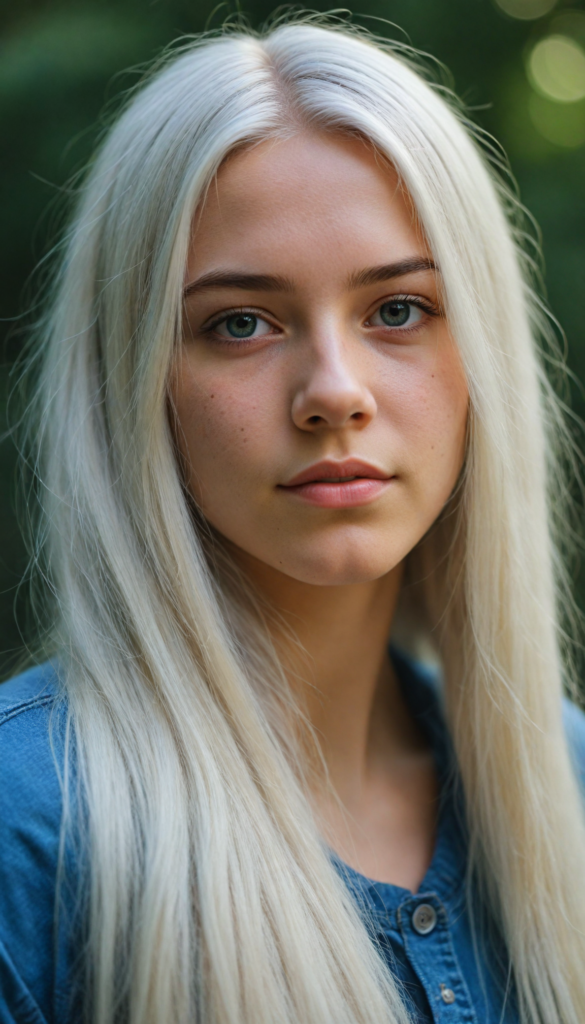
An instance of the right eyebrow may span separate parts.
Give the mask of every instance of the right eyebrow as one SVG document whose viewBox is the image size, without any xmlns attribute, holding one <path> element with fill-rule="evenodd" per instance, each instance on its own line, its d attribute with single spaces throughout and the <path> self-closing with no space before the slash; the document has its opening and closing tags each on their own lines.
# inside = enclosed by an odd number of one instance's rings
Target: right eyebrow
<svg viewBox="0 0 585 1024">
<path fill-rule="evenodd" d="M 229 271 L 213 271 L 203 275 L 188 284 L 184 290 L 184 298 L 196 291 L 207 289 L 232 288 L 251 291 L 286 292 L 292 292 L 294 287 L 291 281 L 284 277 L 261 274 L 254 274 L 227 270 Z"/>
</svg>

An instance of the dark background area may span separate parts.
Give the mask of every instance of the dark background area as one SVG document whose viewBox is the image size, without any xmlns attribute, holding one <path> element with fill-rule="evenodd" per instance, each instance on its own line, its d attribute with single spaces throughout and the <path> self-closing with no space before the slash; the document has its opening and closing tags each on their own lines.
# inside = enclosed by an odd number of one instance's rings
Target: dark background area
<svg viewBox="0 0 585 1024">
<path fill-rule="evenodd" d="M 28 564 L 15 499 L 18 482 L 16 449 L 7 431 L 7 401 L 16 379 L 11 369 L 23 346 L 23 317 L 34 301 L 34 268 L 50 249 L 66 214 L 71 177 L 82 169 L 100 130 L 102 114 L 136 79 L 137 69 L 180 35 L 219 26 L 235 7 L 229 3 L 217 7 L 216 0 L 92 0 L 23 0 L 6 4 L 0 11 L 0 209 L 2 231 L 0 253 L 0 625 L 0 677 L 9 674 L 21 656 L 29 619 L 27 586 L 18 587 Z M 550 304 L 568 336 L 568 363 L 575 375 L 572 403 L 577 415 L 585 417 L 585 401 L 578 381 L 585 380 L 585 11 L 582 3 L 566 0 L 388 0 L 357 0 L 353 6 L 354 21 L 434 55 L 451 70 L 454 87 L 471 110 L 475 120 L 505 146 L 523 201 L 541 226 Z M 260 27 L 274 7 L 264 0 L 242 0 L 242 9 L 252 27 Z M 573 571 L 580 605 L 585 606 L 585 572 Z M 328 10 L 328 4 L 315 3 L 311 9 Z"/>
</svg>

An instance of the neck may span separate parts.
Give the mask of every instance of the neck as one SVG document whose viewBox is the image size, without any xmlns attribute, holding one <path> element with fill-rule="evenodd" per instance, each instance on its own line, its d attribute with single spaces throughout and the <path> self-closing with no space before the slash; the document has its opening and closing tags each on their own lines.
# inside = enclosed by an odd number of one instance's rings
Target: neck
<svg viewBox="0 0 585 1024">
<path fill-rule="evenodd" d="M 379 759 L 402 754 L 420 739 L 403 701 L 387 651 L 389 634 L 402 580 L 401 566 L 379 579 L 363 583 L 340 586 L 318 586 L 299 582 L 238 551 L 236 557 L 254 583 L 292 628 L 304 654 L 301 669 L 296 665 L 289 675 L 291 687 L 296 691 L 319 740 L 333 788 L 346 806 L 354 803 L 371 773 L 377 771 Z"/>
</svg>

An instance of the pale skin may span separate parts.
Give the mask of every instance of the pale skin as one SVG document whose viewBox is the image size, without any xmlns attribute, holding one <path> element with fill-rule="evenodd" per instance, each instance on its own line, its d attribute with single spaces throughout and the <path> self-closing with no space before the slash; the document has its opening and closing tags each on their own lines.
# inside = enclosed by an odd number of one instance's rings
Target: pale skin
<svg viewBox="0 0 585 1024">
<path fill-rule="evenodd" d="M 265 142 L 226 161 L 196 218 L 186 274 L 184 341 L 170 382 L 176 435 L 193 497 L 258 589 L 289 619 L 307 653 L 307 686 L 291 675 L 291 685 L 299 688 L 320 741 L 336 799 L 315 790 L 314 805 L 324 836 L 339 856 L 365 875 L 417 891 L 433 856 L 437 811 L 437 781 L 429 744 L 407 709 L 386 651 L 405 559 L 437 518 L 454 488 L 464 460 L 468 394 L 464 372 L 441 305 L 439 276 L 409 203 L 393 172 L 364 142 L 339 136 L 301 133 L 290 139 Z M 324 459 L 334 466 L 354 457 L 371 466 L 375 479 L 323 484 L 298 488 L 289 482 Z M 363 500 L 354 499 L 362 484 L 370 489 Z M 326 478 L 354 476 L 341 468 Z"/>
</svg>

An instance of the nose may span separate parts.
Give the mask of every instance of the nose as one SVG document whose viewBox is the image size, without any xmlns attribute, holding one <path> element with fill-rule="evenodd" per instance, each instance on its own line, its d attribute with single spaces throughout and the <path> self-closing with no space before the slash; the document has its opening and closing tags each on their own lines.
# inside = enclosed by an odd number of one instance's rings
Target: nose
<svg viewBox="0 0 585 1024">
<path fill-rule="evenodd" d="M 326 343 L 312 348 L 309 360 L 303 359 L 303 373 L 295 392 L 292 403 L 292 420 L 299 429 L 311 432 L 327 429 L 339 429 L 349 427 L 362 429 L 370 423 L 376 414 L 377 406 L 373 395 L 359 373 L 359 353 L 349 353 L 340 342 L 329 339 Z"/>
</svg>

